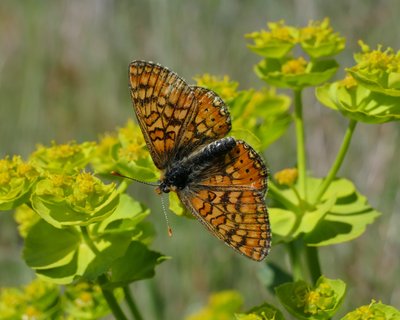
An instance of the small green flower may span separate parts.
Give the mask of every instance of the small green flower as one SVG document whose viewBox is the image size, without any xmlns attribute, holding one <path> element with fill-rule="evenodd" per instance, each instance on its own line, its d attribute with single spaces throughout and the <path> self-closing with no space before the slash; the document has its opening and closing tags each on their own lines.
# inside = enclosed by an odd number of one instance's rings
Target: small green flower
<svg viewBox="0 0 400 320">
<path fill-rule="evenodd" d="M 386 122 L 400 120 L 400 96 L 392 96 L 373 91 L 363 85 L 351 75 L 347 75 L 345 79 L 332 83 L 326 84 L 316 89 L 316 95 L 319 101 L 324 105 L 332 109 L 340 111 L 344 116 L 354 120 L 369 123 L 384 123 Z"/>
<path fill-rule="evenodd" d="M 269 58 L 281 58 L 288 54 L 298 41 L 298 30 L 293 27 L 285 25 L 285 22 L 283 20 L 276 22 L 272 22 L 267 24 L 269 31 L 263 30 L 244 35 L 248 38 L 253 39 L 254 44 L 248 46 L 252 51 L 264 57 Z"/>
<path fill-rule="evenodd" d="M 21 308 L 25 303 L 25 299 L 24 295 L 20 289 L 14 288 L 0 288 L 0 312 L 1 316 L 5 319 L 16 319 L 21 318 L 22 314 L 21 313 Z"/>
<path fill-rule="evenodd" d="M 110 314 L 110 310 L 103 296 L 100 286 L 96 284 L 84 281 L 80 281 L 76 283 L 67 286 L 64 295 L 64 304 L 66 313 L 75 319 L 81 318 L 84 319 L 98 319 Z M 119 289 L 114 291 L 119 300 L 123 297 L 123 293 L 121 289 Z"/>
<path fill-rule="evenodd" d="M 276 294 L 281 302 L 289 312 L 297 318 L 326 319 L 330 318 L 338 309 L 344 297 L 345 291 L 345 283 L 340 280 L 332 280 L 321 276 L 317 281 L 316 285 L 313 287 L 302 281 L 287 283 L 281 285 L 276 288 Z"/>
<path fill-rule="evenodd" d="M 68 173 L 75 172 L 80 169 L 83 169 L 89 161 L 95 149 L 95 143 L 91 142 L 85 142 L 81 144 L 77 144 L 73 141 L 69 143 L 57 145 L 53 140 L 51 147 L 46 147 L 39 145 L 37 150 L 31 155 L 31 160 L 34 165 L 44 171 L 48 171 L 56 173 Z"/>
<path fill-rule="evenodd" d="M 382 94 L 395 97 L 400 97 L 400 51 L 396 52 L 391 48 L 386 48 L 384 51 L 380 44 L 375 50 L 371 50 L 371 48 L 361 41 L 359 43 L 363 52 L 354 55 L 357 64 L 347 70 L 357 81 L 361 85 L 374 92 L 382 93 Z"/>
<path fill-rule="evenodd" d="M 59 287 L 50 283 L 36 279 L 23 288 L 4 288 L 0 290 L 0 311 L 1 319 L 55 319 L 57 314 L 60 312 L 59 293 Z"/>
<path fill-rule="evenodd" d="M 26 201 L 30 195 L 31 188 L 39 176 L 38 171 L 29 163 L 23 162 L 19 156 L 14 156 L 11 160 L 7 157 L 3 159 L 0 159 L 0 210 L 9 210 L 14 208 Z"/>
<path fill-rule="evenodd" d="M 298 171 L 297 168 L 287 168 L 275 173 L 274 178 L 277 182 L 278 184 L 288 186 L 292 186 L 297 180 L 298 175 Z"/>
<path fill-rule="evenodd" d="M 239 83 L 231 80 L 228 75 L 224 75 L 223 77 L 219 77 L 208 74 L 203 74 L 205 75 L 198 76 L 194 78 L 198 86 L 206 88 L 214 91 L 226 102 L 227 102 L 234 98 L 238 95 L 237 88 L 238 90 Z"/>
<path fill-rule="evenodd" d="M 119 197 L 114 184 L 105 185 L 91 174 L 85 172 L 71 176 L 63 174 L 50 174 L 45 178 L 37 183 L 31 198 L 33 208 L 41 217 L 54 226 L 58 228 L 69 225 L 86 225 L 93 222 L 102 220 L 109 216 L 116 208 L 119 201 Z"/>
<path fill-rule="evenodd" d="M 275 86 L 284 88 L 301 89 L 310 86 L 315 86 L 327 81 L 336 73 L 338 66 L 337 62 L 333 60 L 318 60 L 308 61 L 303 58 L 304 57 L 294 58 L 287 57 L 282 59 L 273 59 L 267 58 L 263 60 L 255 66 L 255 71 L 258 76 L 269 84 Z"/>
<path fill-rule="evenodd" d="M 344 320 L 391 320 L 400 319 L 400 311 L 393 307 L 388 305 L 383 304 L 379 302 L 372 300 L 370 304 L 362 306 L 351 312 L 341 319 Z"/>
<path fill-rule="evenodd" d="M 326 18 L 322 21 L 310 21 L 306 27 L 300 29 L 300 43 L 303 49 L 310 57 L 314 59 L 323 57 L 332 56 L 337 54 L 343 50 L 345 46 L 345 38 L 338 36 L 340 35 L 332 30 L 334 29 L 330 26 L 330 22 L 329 18 Z"/>
<path fill-rule="evenodd" d="M 29 231 L 32 226 L 40 220 L 40 216 L 31 208 L 27 205 L 22 205 L 18 207 L 17 207 L 14 214 L 14 218 L 18 225 L 18 231 L 22 238 L 25 238 Z"/>
<path fill-rule="evenodd" d="M 186 320 L 214 319 L 229 320 L 233 318 L 234 313 L 239 311 L 239 310 L 243 304 L 243 298 L 238 292 L 234 291 L 228 291 L 228 290 L 212 294 L 209 298 L 207 306 L 206 306 L 198 312 L 187 317 L 186 316 Z"/>
</svg>

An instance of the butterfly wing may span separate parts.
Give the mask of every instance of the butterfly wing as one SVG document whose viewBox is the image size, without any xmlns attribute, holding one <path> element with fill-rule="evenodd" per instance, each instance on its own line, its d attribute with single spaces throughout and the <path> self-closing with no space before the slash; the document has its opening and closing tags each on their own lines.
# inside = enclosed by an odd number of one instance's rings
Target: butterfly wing
<svg viewBox="0 0 400 320">
<path fill-rule="evenodd" d="M 178 76 L 173 72 L 157 64 L 141 61 L 135 61 L 130 64 L 129 71 L 131 97 L 133 102 L 134 108 L 138 121 L 156 167 L 163 170 L 173 158 L 172 154 L 180 140 L 188 123 L 192 120 L 197 104 L 193 90 Z"/>
<path fill-rule="evenodd" d="M 266 257 L 270 249 L 271 235 L 267 209 L 264 201 L 264 197 L 267 187 L 267 170 L 261 158 L 249 145 L 242 141 L 236 141 L 236 146 L 222 159 L 216 158 L 214 163 L 201 173 L 199 181 L 178 192 L 178 196 L 185 205 L 212 233 L 234 249 L 252 259 L 259 261 Z"/>
<path fill-rule="evenodd" d="M 198 147 L 225 136 L 231 128 L 229 114 L 225 105 L 215 92 L 202 88 L 189 86 L 184 80 L 168 69 L 157 64 L 141 61 L 135 61 L 130 64 L 129 72 L 131 96 L 138 121 L 155 164 L 160 169 L 164 169 L 171 163 L 188 155 Z"/>
</svg>

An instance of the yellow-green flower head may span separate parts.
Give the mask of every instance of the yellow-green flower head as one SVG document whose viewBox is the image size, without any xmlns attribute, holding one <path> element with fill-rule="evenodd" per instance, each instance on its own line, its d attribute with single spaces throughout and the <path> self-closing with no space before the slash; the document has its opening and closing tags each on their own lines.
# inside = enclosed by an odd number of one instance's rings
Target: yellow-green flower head
<svg viewBox="0 0 400 320">
<path fill-rule="evenodd" d="M 324 105 L 332 109 L 340 111 L 344 116 L 354 120 L 369 123 L 384 123 L 386 122 L 400 120 L 400 96 L 387 95 L 382 92 L 378 92 L 368 89 L 354 72 L 350 72 L 344 79 L 333 83 L 328 83 L 316 89 L 316 95 L 319 101 Z"/>
<path fill-rule="evenodd" d="M 293 75 L 304 74 L 308 63 L 303 57 L 299 57 L 299 58 L 289 60 L 284 63 L 281 68 L 282 73 L 288 75 L 292 74 Z"/>
<path fill-rule="evenodd" d="M 59 173 L 64 172 L 73 172 L 84 168 L 89 161 L 95 149 L 95 143 L 91 142 L 85 142 L 81 144 L 77 144 L 73 141 L 66 144 L 62 144 L 58 145 L 53 141 L 50 147 L 39 145 L 36 151 L 31 156 L 31 160 L 34 165 L 45 171 L 55 172 Z"/>
<path fill-rule="evenodd" d="M 384 49 L 380 44 L 375 50 L 371 50 L 370 47 L 361 41 L 359 41 L 362 52 L 354 55 L 357 64 L 347 70 L 357 81 L 361 85 L 374 92 L 381 93 L 388 96 L 400 97 L 400 51 L 396 52 L 391 48 Z"/>
<path fill-rule="evenodd" d="M 92 222 L 102 220 L 109 216 L 116 208 L 119 201 L 118 193 L 115 189 L 115 184 L 104 185 L 100 180 L 89 173 L 83 172 L 72 176 L 64 174 L 50 174 L 45 178 L 37 183 L 31 198 L 33 209 L 44 219 L 55 227 L 60 227 L 68 225 L 86 225 Z"/>
<path fill-rule="evenodd" d="M 79 316 L 83 318 L 83 314 L 88 316 L 84 318 L 93 318 L 97 319 L 101 318 L 110 313 L 107 303 L 104 298 L 101 289 L 99 285 L 90 282 L 80 281 L 75 284 L 66 286 L 65 295 L 65 311 L 72 316 Z M 115 293 L 118 300 L 122 299 L 122 292 L 119 288 Z"/>
<path fill-rule="evenodd" d="M 335 55 L 344 49 L 345 45 L 345 38 L 341 37 L 338 33 L 334 32 L 333 28 L 330 25 L 330 21 L 327 17 L 322 21 L 310 21 L 308 26 L 300 29 L 300 42 L 303 49 L 313 58 L 317 58 Z"/>
<path fill-rule="evenodd" d="M 285 56 L 294 46 L 298 41 L 298 31 L 295 27 L 287 26 L 283 20 L 282 21 L 267 23 L 269 30 L 262 30 L 258 32 L 254 32 L 244 35 L 248 38 L 252 39 L 254 42 L 253 44 L 248 46 L 251 50 L 260 55 L 269 58 L 281 58 Z"/>
<path fill-rule="evenodd" d="M 315 315 L 321 312 L 331 308 L 335 305 L 336 301 L 336 296 L 335 291 L 331 288 L 329 284 L 325 282 L 321 282 L 317 287 L 313 289 L 307 286 L 303 283 L 300 283 L 298 289 L 294 291 L 296 296 L 297 306 L 303 308 L 303 313 L 308 314 Z"/>
<path fill-rule="evenodd" d="M 17 319 L 21 312 L 21 306 L 23 306 L 25 302 L 25 297 L 21 290 L 14 288 L 0 288 L 0 315 L 6 319 Z"/>
<path fill-rule="evenodd" d="M 400 52 L 395 53 L 393 49 L 389 47 L 383 51 L 382 45 L 378 45 L 377 49 L 371 50 L 369 46 L 360 40 L 359 44 L 363 53 L 356 55 L 356 61 L 358 62 L 357 69 L 365 69 L 371 72 L 375 71 L 392 72 L 399 72 L 400 66 Z"/>
<path fill-rule="evenodd" d="M 286 168 L 288 169 L 284 169 L 278 172 L 274 175 L 274 179 L 276 180 L 278 184 L 288 186 L 292 186 L 297 180 L 298 176 L 298 172 L 297 168 Z"/>
<path fill-rule="evenodd" d="M 395 308 L 391 306 L 385 305 L 379 302 L 373 301 L 368 305 L 364 305 L 349 313 L 342 319 L 345 320 L 389 320 L 400 319 L 400 311 Z"/>
<path fill-rule="evenodd" d="M 347 89 L 355 88 L 358 84 L 356 80 L 349 74 L 347 74 L 344 79 L 343 79 L 338 82 L 339 86 L 344 87 Z"/>
<path fill-rule="evenodd" d="M 9 210 L 14 208 L 26 201 L 32 186 L 39 176 L 39 174 L 32 164 L 24 162 L 22 160 L 19 156 L 15 156 L 11 159 L 7 158 L 0 159 L 0 210 Z"/>
<path fill-rule="evenodd" d="M 148 152 L 146 149 L 146 144 L 142 133 L 139 126 L 135 125 L 132 120 L 128 120 L 128 121 L 125 127 L 119 128 L 118 133 L 118 137 L 121 144 L 121 148 L 119 149 L 118 154 L 119 158 L 123 158 L 127 161 L 136 161 L 139 159 L 144 158 L 148 156 Z"/>
<path fill-rule="evenodd" d="M 25 293 L 28 300 L 37 300 L 49 294 L 49 292 L 53 292 L 54 291 L 58 292 L 59 288 L 58 286 L 49 282 L 43 281 L 39 279 L 34 279 L 33 281 L 24 287 L 24 293 Z"/>
<path fill-rule="evenodd" d="M 224 77 L 219 77 L 208 74 L 201 75 L 203 76 L 198 76 L 194 78 L 197 83 L 197 86 L 203 87 L 214 91 L 225 101 L 235 98 L 238 94 L 237 90 L 238 86 L 238 82 L 233 81 L 226 75 L 222 76 Z"/>
<path fill-rule="evenodd" d="M 1 319 L 36 319 L 53 318 L 54 313 L 58 311 L 57 307 L 59 298 L 59 287 L 53 284 L 36 279 L 32 282 L 23 288 L 5 288 L 0 291 L 0 311 Z"/>
<path fill-rule="evenodd" d="M 40 220 L 40 216 L 32 209 L 27 205 L 24 204 L 16 208 L 14 215 L 14 218 L 18 225 L 18 230 L 21 237 L 25 238 L 27 235 L 31 227 L 35 224 Z"/>
</svg>

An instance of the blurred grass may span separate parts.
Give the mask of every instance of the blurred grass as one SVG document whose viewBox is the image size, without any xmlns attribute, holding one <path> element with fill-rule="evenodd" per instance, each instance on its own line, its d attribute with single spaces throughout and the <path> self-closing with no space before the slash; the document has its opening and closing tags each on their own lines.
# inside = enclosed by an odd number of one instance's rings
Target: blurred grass
<svg viewBox="0 0 400 320">
<path fill-rule="evenodd" d="M 372 46 L 380 43 L 400 50 L 399 2 L 395 0 L 312 1 L 214 0 L 192 1 L 175 0 L 109 1 L 14 1 L 2 0 L 0 4 L 0 156 L 20 154 L 26 157 L 34 150 L 37 143 L 95 140 L 99 134 L 125 124 L 127 118 L 133 117 L 127 82 L 127 68 L 130 61 L 137 59 L 156 61 L 172 69 L 189 81 L 196 75 L 207 72 L 218 75 L 228 74 L 233 80 L 239 81 L 242 88 L 263 86 L 253 73 L 252 66 L 260 59 L 247 49 L 243 34 L 266 27 L 266 21 L 286 20 L 288 24 L 305 25 L 308 21 L 330 17 L 333 27 L 347 38 L 347 49 L 337 58 L 344 67 L 352 64 L 352 52 L 358 49 L 356 40 L 361 39 Z M 400 307 L 400 239 L 397 234 L 400 227 L 399 125 L 393 123 L 379 126 L 362 125 L 358 127 L 348 155 L 340 174 L 354 180 L 359 190 L 369 198 L 372 205 L 385 214 L 362 237 L 351 243 L 321 249 L 322 267 L 327 276 L 348 281 L 349 290 L 343 311 L 369 302 L 371 298 L 381 299 L 385 303 Z M 205 303 L 209 292 L 225 289 L 237 289 L 244 294 L 247 307 L 271 298 L 256 276 L 262 266 L 237 255 L 207 233 L 199 223 L 171 216 L 174 236 L 168 239 L 159 201 L 151 189 L 134 186 L 130 192 L 153 209 L 151 219 L 155 224 L 159 234 L 153 247 L 174 258 L 160 267 L 155 279 L 134 285 L 135 294 L 147 318 L 162 319 L 178 319 Z M 316 103 L 311 90 L 305 90 L 305 109 L 309 163 L 315 175 L 324 175 L 333 160 L 346 126 L 346 120 Z M 21 246 L 10 215 L 2 213 L 0 217 L 0 287 L 27 281 L 31 275 L 19 258 Z M 272 172 L 295 164 L 294 131 L 292 127 L 284 137 L 272 146 L 265 155 Z M 282 247 L 275 247 L 267 260 L 285 264 L 287 258 Z"/>
</svg>

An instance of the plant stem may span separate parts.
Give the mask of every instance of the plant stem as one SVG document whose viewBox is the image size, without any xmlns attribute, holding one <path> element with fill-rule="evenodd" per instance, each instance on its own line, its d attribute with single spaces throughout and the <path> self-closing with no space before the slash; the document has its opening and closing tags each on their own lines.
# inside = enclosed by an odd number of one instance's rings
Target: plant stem
<svg viewBox="0 0 400 320">
<path fill-rule="evenodd" d="M 304 280 L 305 278 L 303 272 L 301 261 L 301 254 L 302 248 L 301 239 L 297 239 L 288 243 L 287 245 L 292 268 L 293 280 L 295 281 Z"/>
<path fill-rule="evenodd" d="M 98 249 L 90 237 L 88 230 L 86 226 L 82 226 L 80 227 L 84 241 L 89 247 L 91 250 L 95 255 L 99 254 L 99 250 Z"/>
<path fill-rule="evenodd" d="M 98 277 L 98 282 L 101 288 L 104 297 L 115 318 L 119 320 L 127 320 L 127 319 L 119 305 L 112 291 L 104 288 L 103 286 L 109 282 L 105 274 L 103 274 Z M 95 244 L 90 237 L 87 227 L 84 226 L 80 227 L 84 241 L 89 247 L 96 256 L 100 253 L 98 249 Z"/>
<path fill-rule="evenodd" d="M 134 319 L 139 320 L 143 320 L 143 318 L 139 310 L 138 309 L 131 292 L 128 286 L 123 287 L 123 288 L 125 296 L 125 299 L 128 305 L 132 315 Z"/>
<path fill-rule="evenodd" d="M 316 247 L 306 247 L 306 253 L 307 263 L 311 278 L 311 279 L 314 285 L 315 284 L 322 274 L 319 259 L 318 248 Z"/>
<path fill-rule="evenodd" d="M 269 187 L 269 193 L 272 198 L 281 204 L 287 209 L 293 211 L 294 213 L 298 213 L 298 205 L 295 204 L 286 198 L 271 180 L 269 183 L 268 189 Z"/>
<path fill-rule="evenodd" d="M 122 310 L 119 305 L 119 304 L 112 291 L 113 290 L 106 289 L 103 285 L 107 284 L 108 280 L 105 274 L 103 274 L 98 277 L 98 281 L 101 287 L 102 293 L 115 318 L 115 319 L 122 320 L 128 320 L 128 319 L 124 314 Z"/>
<path fill-rule="evenodd" d="M 304 125 L 302 107 L 302 93 L 301 89 L 299 89 L 294 91 L 294 96 L 295 118 L 296 135 L 297 145 L 297 162 L 299 177 L 298 179 L 299 183 L 299 188 L 300 194 L 306 202 L 307 197 L 306 178 L 306 161 L 305 140 Z"/>
<path fill-rule="evenodd" d="M 319 188 L 319 191 L 313 203 L 318 203 L 329 187 L 331 183 L 336 176 L 337 173 L 340 168 L 346 154 L 353 134 L 357 123 L 358 122 L 354 120 L 350 120 L 349 124 L 342 142 L 342 144 L 335 160 L 328 174 L 324 180 Z"/>
</svg>

